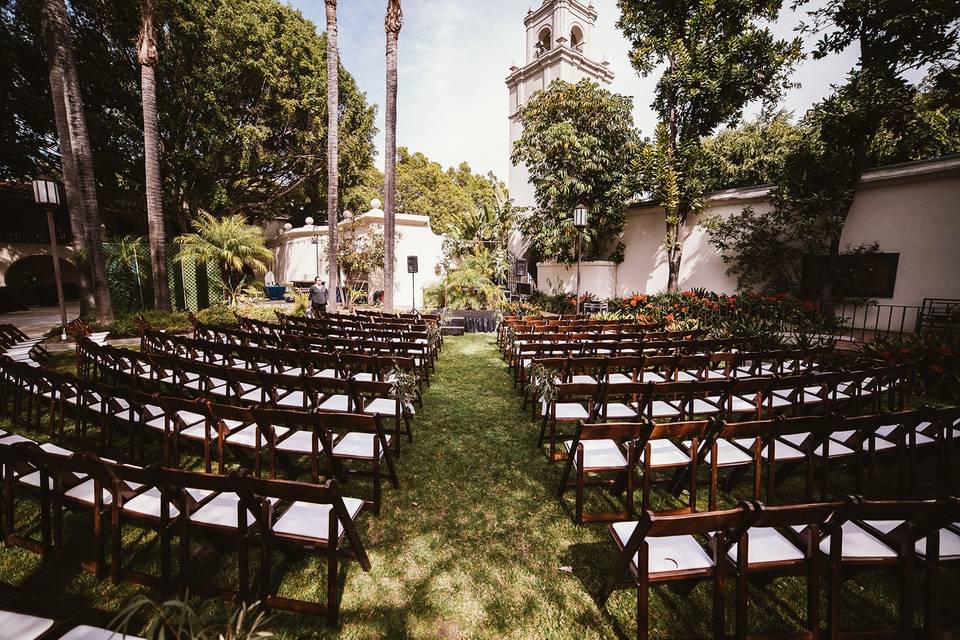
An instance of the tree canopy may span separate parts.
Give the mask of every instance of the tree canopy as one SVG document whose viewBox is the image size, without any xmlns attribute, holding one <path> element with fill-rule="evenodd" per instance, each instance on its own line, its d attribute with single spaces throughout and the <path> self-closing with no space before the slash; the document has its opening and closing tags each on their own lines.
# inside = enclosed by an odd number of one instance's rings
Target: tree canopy
<svg viewBox="0 0 960 640">
<path fill-rule="evenodd" d="M 544 258 L 562 261 L 575 261 L 576 232 L 573 226 L 573 209 L 582 202 L 590 207 L 590 223 L 585 234 L 584 257 L 589 260 L 621 260 L 623 248 L 619 238 L 624 226 L 626 207 L 636 192 L 636 175 L 642 144 L 632 118 L 633 99 L 614 94 L 586 79 L 574 84 L 555 79 L 547 89 L 534 95 L 519 111 L 524 132 L 514 145 L 512 159 L 514 164 L 526 163 L 536 195 L 536 208 L 520 219 L 520 229 L 537 253 Z"/>
<path fill-rule="evenodd" d="M 679 286 L 679 273 L 688 216 L 701 210 L 705 188 L 702 139 L 712 134 L 718 126 L 737 124 L 747 104 L 759 100 L 772 105 L 790 83 L 787 76 L 802 53 L 800 40 L 778 40 L 766 24 L 776 18 L 781 6 L 781 0 L 718 0 L 711 2 L 691 2 L 687 0 L 618 0 L 622 14 L 617 24 L 631 43 L 631 63 L 643 77 L 663 68 L 656 86 L 653 104 L 661 125 L 657 128 L 655 143 L 646 155 L 644 188 L 656 196 L 665 210 L 666 234 L 664 243 L 669 265 L 668 288 L 675 289 Z"/>
<path fill-rule="evenodd" d="M 189 213 L 204 209 L 221 215 L 239 211 L 253 217 L 298 214 L 292 203 L 308 203 L 310 216 L 325 209 L 326 70 L 325 37 L 299 12 L 275 0 L 162 0 L 157 7 L 157 30 L 161 56 L 156 72 L 164 204 L 176 227 L 186 228 Z M 144 205 L 142 123 L 136 50 L 140 14 L 136 3 L 104 3 L 97 0 L 72 0 L 69 5 L 105 220 L 116 230 L 141 229 Z M 0 9 L 0 31 L 5 59 L 13 62 L 3 70 L 14 82 L 0 90 L 18 94 L 0 109 L 0 142 L 15 141 L 18 151 L 0 159 L 0 175 L 21 178 L 58 166 L 52 111 L 42 62 L 43 56 L 37 37 L 36 17 L 27 0 L 6 0 Z M 340 189 L 348 194 L 359 187 L 374 158 L 375 111 L 345 68 L 340 71 Z"/>
</svg>

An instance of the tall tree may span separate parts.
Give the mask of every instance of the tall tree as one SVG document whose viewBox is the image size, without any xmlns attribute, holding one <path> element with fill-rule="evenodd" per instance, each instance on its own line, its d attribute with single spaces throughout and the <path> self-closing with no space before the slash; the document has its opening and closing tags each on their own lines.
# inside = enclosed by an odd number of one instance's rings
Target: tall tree
<svg viewBox="0 0 960 640">
<path fill-rule="evenodd" d="M 386 44 L 385 166 L 384 186 L 385 190 L 384 227 L 385 244 L 384 249 L 384 294 L 383 303 L 386 311 L 393 312 L 394 303 L 395 269 L 396 265 L 395 246 L 396 178 L 397 78 L 398 37 L 402 26 L 402 12 L 400 0 L 388 0 L 385 22 Z"/>
<path fill-rule="evenodd" d="M 93 292 L 88 260 L 84 259 L 87 254 L 87 246 L 84 221 L 85 213 L 79 188 L 79 180 L 70 142 L 68 120 L 64 96 L 63 73 L 63 57 L 61 51 L 61 43 L 53 29 L 49 28 L 51 21 L 47 15 L 48 7 L 44 4 L 43 9 L 44 39 L 49 72 L 49 80 L 56 128 L 58 136 L 61 164 L 73 241 L 74 253 L 77 270 L 81 317 L 89 318 L 95 307 Z"/>
<path fill-rule="evenodd" d="M 327 60 L 327 108 L 328 112 L 327 125 L 327 201 L 328 237 L 327 249 L 329 289 L 331 293 L 327 308 L 332 312 L 337 311 L 338 271 L 337 261 L 338 249 L 338 207 L 339 153 L 338 144 L 339 122 L 339 67 L 337 37 L 337 0 L 325 0 Z"/>
<path fill-rule="evenodd" d="M 141 22 L 137 51 L 138 60 L 141 66 L 141 83 L 144 131 L 145 187 L 152 276 L 155 309 L 167 311 L 171 310 L 171 304 L 166 265 L 166 235 L 162 204 L 162 189 L 158 144 L 155 69 L 158 61 L 158 53 L 155 24 L 155 10 L 156 0 L 140 0 Z"/>
<path fill-rule="evenodd" d="M 47 39 L 53 43 L 63 89 L 62 93 L 67 127 L 67 136 L 76 176 L 75 188 L 78 193 L 74 200 L 83 212 L 81 223 L 85 244 L 83 257 L 89 260 L 93 279 L 94 317 L 101 323 L 113 322 L 113 312 L 106 273 L 106 265 L 103 247 L 92 150 L 86 122 L 79 79 L 74 58 L 68 15 L 64 0 L 43 0 L 41 7 L 41 19 L 44 31 L 50 34 Z"/>
<path fill-rule="evenodd" d="M 842 231 L 878 134 L 885 129 L 896 133 L 909 127 L 917 88 L 906 79 L 905 72 L 927 67 L 932 69 L 933 83 L 944 77 L 954 86 L 960 57 L 960 5 L 954 0 L 916 0 L 906 5 L 899 0 L 829 0 L 808 13 L 812 21 L 801 24 L 800 31 L 821 35 L 814 51 L 814 58 L 823 58 L 857 44 L 859 51 L 858 65 L 848 73 L 847 82 L 814 107 L 805 118 L 811 129 L 812 146 L 802 146 L 786 162 L 786 175 L 773 196 L 774 206 L 794 211 L 794 215 L 817 215 L 829 241 L 828 256 L 821 295 L 824 300 L 832 299 L 839 262 Z M 809 0 L 801 0 L 796 4 L 803 5 Z"/>
<path fill-rule="evenodd" d="M 687 0 L 617 0 L 622 13 L 618 26 L 632 43 L 631 62 L 641 75 L 646 76 L 663 66 L 664 70 L 657 84 L 653 106 L 662 125 L 657 130 L 657 139 L 647 156 L 646 187 L 652 193 L 671 196 L 660 201 L 665 210 L 666 234 L 664 244 L 668 262 L 668 289 L 677 290 L 684 242 L 688 234 L 687 220 L 702 209 L 704 186 L 701 140 L 723 124 L 736 124 L 747 104 L 758 99 L 772 104 L 788 84 L 787 75 L 801 55 L 800 40 L 777 40 L 761 22 L 775 19 L 781 7 L 781 0 L 717 0 L 713 2 L 691 2 Z"/>
<path fill-rule="evenodd" d="M 573 210 L 582 202 L 590 208 L 590 219 L 584 238 L 584 259 L 622 261 L 623 247 L 619 240 L 625 221 L 627 205 L 636 192 L 635 174 L 642 145 L 632 117 L 633 103 L 631 98 L 614 94 L 586 79 L 574 84 L 555 79 L 547 89 L 534 95 L 520 111 L 523 133 L 514 145 L 512 160 L 515 165 L 525 163 L 530 171 L 531 181 L 535 188 L 536 208 L 520 220 L 520 229 L 538 255 L 544 258 L 566 262 L 575 261 L 577 232 L 573 224 Z"/>
</svg>

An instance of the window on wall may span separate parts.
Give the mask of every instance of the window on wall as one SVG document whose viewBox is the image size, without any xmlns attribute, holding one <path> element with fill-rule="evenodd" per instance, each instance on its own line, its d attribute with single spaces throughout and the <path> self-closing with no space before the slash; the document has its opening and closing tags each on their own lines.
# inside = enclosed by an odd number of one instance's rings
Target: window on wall
<svg viewBox="0 0 960 640">
<path fill-rule="evenodd" d="M 570 41 L 570 45 L 574 50 L 582 52 L 583 48 L 583 33 L 579 26 L 575 25 L 571 28 Z"/>
<path fill-rule="evenodd" d="M 538 35 L 538 40 L 535 46 L 537 56 L 543 55 L 552 48 L 552 34 L 550 28 L 543 28 Z"/>
<path fill-rule="evenodd" d="M 851 297 L 888 298 L 893 297 L 900 253 L 875 253 L 871 252 L 839 255 L 835 283 L 835 295 L 841 297 Z M 801 292 L 804 297 L 816 298 L 822 290 L 829 268 L 829 256 L 808 256 L 804 259 L 801 286 Z"/>
</svg>

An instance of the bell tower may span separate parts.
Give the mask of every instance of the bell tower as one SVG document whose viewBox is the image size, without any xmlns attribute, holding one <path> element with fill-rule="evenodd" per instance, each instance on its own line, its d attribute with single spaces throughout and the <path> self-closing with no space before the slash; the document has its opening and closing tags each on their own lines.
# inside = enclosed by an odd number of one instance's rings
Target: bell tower
<svg viewBox="0 0 960 640">
<path fill-rule="evenodd" d="M 544 0 L 538 9 L 529 9 L 524 20 L 526 31 L 526 59 L 523 67 L 512 66 L 506 79 L 509 95 L 510 152 L 523 131 L 517 111 L 535 93 L 546 88 L 557 78 L 574 84 L 584 78 L 593 80 L 602 85 L 609 85 L 614 77 L 608 62 L 596 60 L 597 48 L 593 40 L 593 29 L 598 14 L 589 0 Z M 526 167 L 510 165 L 509 180 L 510 195 L 518 206 L 535 206 L 535 196 Z"/>
</svg>

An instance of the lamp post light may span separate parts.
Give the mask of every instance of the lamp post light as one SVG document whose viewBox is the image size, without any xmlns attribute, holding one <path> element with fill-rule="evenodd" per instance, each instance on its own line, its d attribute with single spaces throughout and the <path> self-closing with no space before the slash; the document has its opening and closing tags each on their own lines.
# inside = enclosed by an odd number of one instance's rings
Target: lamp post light
<svg viewBox="0 0 960 640">
<path fill-rule="evenodd" d="M 577 267 L 576 290 L 576 314 L 579 315 L 581 307 L 580 295 L 581 279 L 581 265 L 582 251 L 583 233 L 588 224 L 589 211 L 586 204 L 580 203 L 574 210 L 574 226 L 577 230 L 578 237 L 577 242 Z"/>
<path fill-rule="evenodd" d="M 58 245 L 56 235 L 53 212 L 61 204 L 59 185 L 54 181 L 41 175 L 33 180 L 34 199 L 37 204 L 46 210 L 46 214 L 50 240 L 50 249 L 52 258 L 61 319 L 61 340 L 66 341 L 66 314 Z"/>
<path fill-rule="evenodd" d="M 320 265 L 319 242 L 319 232 L 318 227 L 314 225 L 314 218 L 309 216 L 305 218 L 305 226 L 311 226 L 313 234 L 311 243 L 315 245 L 315 277 L 320 274 Z"/>
</svg>

